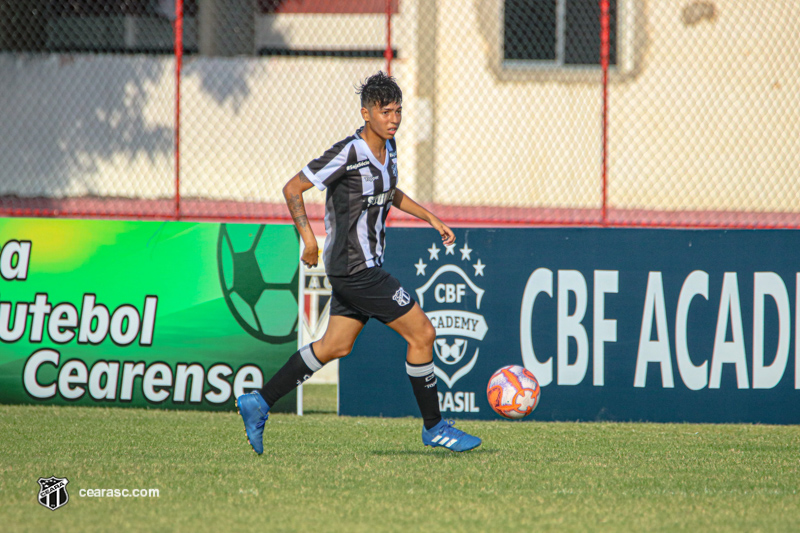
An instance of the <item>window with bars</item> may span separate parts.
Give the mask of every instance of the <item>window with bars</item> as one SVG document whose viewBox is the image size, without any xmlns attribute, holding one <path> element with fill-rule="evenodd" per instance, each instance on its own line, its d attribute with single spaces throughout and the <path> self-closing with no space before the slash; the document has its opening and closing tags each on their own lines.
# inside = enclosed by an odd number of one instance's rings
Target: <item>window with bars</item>
<svg viewBox="0 0 800 533">
<path fill-rule="evenodd" d="M 0 51 L 27 52 L 86 52 L 109 53 L 171 53 L 173 46 L 172 20 L 175 5 L 169 0 L 73 0 L 65 1 L 37 0 L 0 0 Z M 196 9 L 192 2 L 188 2 L 188 15 L 193 15 Z"/>
<path fill-rule="evenodd" d="M 600 8 L 598 0 L 504 0 L 502 18 L 502 63 L 505 68 L 575 68 L 600 67 Z M 610 40 L 609 61 L 612 66 L 617 64 L 617 0 L 610 0 Z"/>
<path fill-rule="evenodd" d="M 185 53 L 205 52 L 211 55 L 252 55 L 359 57 L 383 58 L 385 50 L 385 19 L 387 7 L 397 14 L 400 0 L 394 0 L 389 4 L 384 0 L 226 0 L 183 0 L 183 40 Z M 172 54 L 174 49 L 173 21 L 175 17 L 175 0 L 0 0 L 0 51 L 25 52 L 55 52 Z M 208 16 L 201 18 L 201 8 Z"/>
</svg>

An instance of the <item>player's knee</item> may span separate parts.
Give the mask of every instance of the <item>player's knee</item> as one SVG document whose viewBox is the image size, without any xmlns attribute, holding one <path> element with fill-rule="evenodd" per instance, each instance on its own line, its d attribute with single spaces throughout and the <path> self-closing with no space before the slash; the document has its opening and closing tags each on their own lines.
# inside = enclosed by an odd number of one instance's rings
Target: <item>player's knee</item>
<svg viewBox="0 0 800 533">
<path fill-rule="evenodd" d="M 341 350 L 337 350 L 335 346 L 334 346 L 329 343 L 325 343 L 321 342 L 314 347 L 316 357 L 323 365 L 335 359 L 343 357 L 344 356 L 340 355 Z"/>
<path fill-rule="evenodd" d="M 352 350 L 352 346 L 342 346 L 337 348 L 334 353 L 333 358 L 337 359 L 345 357 L 350 354 Z"/>
<path fill-rule="evenodd" d="M 436 337 L 436 330 L 430 322 L 426 322 L 426 343 L 432 347 L 435 341 Z"/>
<path fill-rule="evenodd" d="M 415 332 L 414 339 L 415 343 L 421 348 L 432 348 L 434 342 L 436 337 L 436 333 L 435 329 L 430 322 L 426 320 L 423 326 L 422 326 Z"/>
<path fill-rule="evenodd" d="M 343 358 L 351 353 L 353 345 L 351 344 L 335 344 L 335 345 L 326 347 L 326 357 L 329 361 L 335 359 Z"/>
</svg>

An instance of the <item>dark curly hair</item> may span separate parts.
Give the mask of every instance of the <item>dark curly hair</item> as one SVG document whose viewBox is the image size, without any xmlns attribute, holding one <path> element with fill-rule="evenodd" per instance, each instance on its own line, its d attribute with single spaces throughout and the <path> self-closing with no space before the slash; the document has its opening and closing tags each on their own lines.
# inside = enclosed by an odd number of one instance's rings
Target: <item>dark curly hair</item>
<svg viewBox="0 0 800 533">
<path fill-rule="evenodd" d="M 402 92 L 397 83 L 394 77 L 388 75 L 381 71 L 369 78 L 357 88 L 356 93 L 361 96 L 361 107 L 368 108 L 378 103 L 380 108 L 393 103 L 402 104 Z"/>
</svg>

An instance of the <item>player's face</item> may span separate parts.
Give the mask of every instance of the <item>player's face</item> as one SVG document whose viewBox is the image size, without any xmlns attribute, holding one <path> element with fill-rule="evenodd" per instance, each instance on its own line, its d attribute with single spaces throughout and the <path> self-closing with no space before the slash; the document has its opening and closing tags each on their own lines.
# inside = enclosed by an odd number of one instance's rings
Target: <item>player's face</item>
<svg viewBox="0 0 800 533">
<path fill-rule="evenodd" d="M 380 137 L 384 139 L 390 139 L 394 137 L 400 125 L 402 118 L 402 105 L 398 103 L 391 103 L 385 106 L 381 106 L 377 103 L 368 109 L 362 107 L 362 114 L 369 128 Z"/>
</svg>

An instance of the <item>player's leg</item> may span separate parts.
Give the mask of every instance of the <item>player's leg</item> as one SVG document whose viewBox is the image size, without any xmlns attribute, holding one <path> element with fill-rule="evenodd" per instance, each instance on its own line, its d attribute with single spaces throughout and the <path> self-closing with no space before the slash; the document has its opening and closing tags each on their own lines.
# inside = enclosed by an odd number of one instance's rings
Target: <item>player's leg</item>
<svg viewBox="0 0 800 533">
<path fill-rule="evenodd" d="M 422 434 L 423 443 L 434 447 L 443 446 L 454 451 L 464 451 L 472 449 L 480 445 L 482 441 L 477 437 L 464 433 L 443 420 L 440 411 L 438 397 L 437 382 L 434 371 L 433 356 L 433 344 L 436 334 L 431 322 L 415 301 L 413 308 L 399 318 L 386 324 L 400 334 L 408 342 L 406 368 L 424 423 Z"/>
<path fill-rule="evenodd" d="M 326 331 L 321 339 L 303 347 L 292 355 L 283 366 L 261 389 L 260 393 L 270 408 L 282 397 L 307 380 L 325 364 L 334 359 L 346 356 L 351 351 L 353 344 L 364 325 L 361 321 L 350 317 L 334 315 L 330 317 Z"/>
<path fill-rule="evenodd" d="M 426 429 L 430 429 L 437 425 L 442 419 L 439 407 L 438 394 L 433 362 L 433 344 L 436 334 L 431 322 L 415 301 L 413 307 L 399 318 L 387 323 L 387 325 L 401 335 L 408 344 L 406 362 L 406 368 Z"/>
<path fill-rule="evenodd" d="M 350 352 L 357 337 L 364 325 L 364 321 L 354 317 L 334 315 L 330 317 L 329 323 L 323 338 L 316 342 L 307 345 L 295 352 L 270 380 L 259 390 L 240 396 L 237 400 L 237 406 L 243 419 L 249 443 L 258 454 L 263 453 L 263 429 L 270 409 L 278 400 L 308 379 L 326 363 L 333 359 L 345 356 Z M 332 313 L 335 306 L 332 301 Z"/>
<path fill-rule="evenodd" d="M 399 318 L 386 324 L 400 334 L 408 344 L 407 355 L 407 362 L 413 365 L 423 365 L 433 362 L 433 345 L 436 336 L 436 332 L 430 320 L 415 301 L 413 307 Z"/>
<path fill-rule="evenodd" d="M 322 365 L 326 364 L 331 361 L 348 355 L 352 350 L 355 341 L 365 324 L 361 320 L 347 316 L 340 316 L 336 315 L 330 317 L 328 326 L 326 332 L 321 339 L 312 344 L 312 348 L 317 358 Z"/>
</svg>

